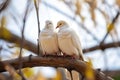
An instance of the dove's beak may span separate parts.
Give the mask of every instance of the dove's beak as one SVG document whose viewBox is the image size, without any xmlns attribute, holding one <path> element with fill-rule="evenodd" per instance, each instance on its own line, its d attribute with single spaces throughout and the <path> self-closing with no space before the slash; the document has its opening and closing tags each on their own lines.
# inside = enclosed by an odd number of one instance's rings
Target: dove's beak
<svg viewBox="0 0 120 80">
<path fill-rule="evenodd" d="M 56 27 L 56 28 L 57 29 L 59 26 Z"/>
</svg>

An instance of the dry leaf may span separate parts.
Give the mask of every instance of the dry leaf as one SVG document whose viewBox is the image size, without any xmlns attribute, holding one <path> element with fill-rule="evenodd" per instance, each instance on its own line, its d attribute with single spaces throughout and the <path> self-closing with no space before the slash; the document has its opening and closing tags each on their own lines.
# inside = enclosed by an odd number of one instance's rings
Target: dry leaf
<svg viewBox="0 0 120 80">
<path fill-rule="evenodd" d="M 116 3 L 119 7 L 120 5 L 120 0 L 116 0 Z"/>
<path fill-rule="evenodd" d="M 33 68 L 31 68 L 27 67 L 27 68 L 22 69 L 22 71 L 24 75 L 26 78 L 30 78 L 34 77 L 34 73 L 35 75 Z"/>
<path fill-rule="evenodd" d="M 95 19 L 96 18 L 95 13 L 93 9 L 90 9 L 92 19 L 95 25 L 96 22 Z"/>
<path fill-rule="evenodd" d="M 94 9 L 97 7 L 97 1 L 95 0 L 85 0 L 85 2 L 87 2 L 93 10 Z"/>
<path fill-rule="evenodd" d="M 81 4 L 83 3 L 78 0 L 76 0 L 75 5 L 76 9 L 75 14 L 79 16 L 80 17 L 82 21 L 84 21 L 84 17 L 81 15 L 81 11 L 82 5 Z"/>
<path fill-rule="evenodd" d="M 116 29 L 115 26 L 111 32 L 110 33 L 110 37 L 111 35 L 112 39 L 114 42 L 119 41 L 119 39 L 118 34 Z"/>
<path fill-rule="evenodd" d="M 89 8 L 91 15 L 91 17 L 95 25 L 96 25 L 96 20 L 95 22 L 96 15 L 95 14 L 95 10 L 97 7 L 97 1 L 95 0 L 85 0 L 85 2 L 87 2 L 89 4 L 90 8 Z"/>
<path fill-rule="evenodd" d="M 76 12 L 75 13 L 76 15 L 80 15 L 81 9 L 81 5 L 79 0 L 76 0 L 75 4 L 76 8 Z"/>
</svg>

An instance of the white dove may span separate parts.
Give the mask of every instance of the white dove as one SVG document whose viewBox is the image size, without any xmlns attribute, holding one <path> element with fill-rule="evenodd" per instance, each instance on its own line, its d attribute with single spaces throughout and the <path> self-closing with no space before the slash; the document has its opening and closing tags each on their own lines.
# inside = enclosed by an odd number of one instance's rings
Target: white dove
<svg viewBox="0 0 120 80">
<path fill-rule="evenodd" d="M 80 41 L 78 36 L 73 29 L 69 27 L 69 26 L 65 21 L 61 20 L 57 23 L 57 27 L 55 28 L 59 28 L 58 35 L 57 33 L 58 37 L 58 43 L 59 47 L 63 54 L 63 55 L 67 55 L 72 57 L 76 59 L 84 60 L 82 50 Z"/>
<path fill-rule="evenodd" d="M 44 29 L 40 32 L 39 43 L 40 44 L 43 51 L 43 55 L 57 55 L 58 51 L 59 53 L 58 44 L 57 34 L 54 30 L 54 27 L 52 21 L 48 20 L 45 22 L 45 25 Z"/>
</svg>

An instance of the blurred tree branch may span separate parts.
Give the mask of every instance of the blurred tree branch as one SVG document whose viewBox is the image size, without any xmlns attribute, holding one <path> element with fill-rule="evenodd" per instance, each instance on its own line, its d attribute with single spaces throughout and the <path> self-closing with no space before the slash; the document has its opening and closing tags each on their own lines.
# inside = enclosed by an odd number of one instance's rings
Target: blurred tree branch
<svg viewBox="0 0 120 80">
<path fill-rule="evenodd" d="M 39 12 L 39 1 L 35 0 L 34 0 L 34 4 L 36 12 L 37 19 L 38 27 L 38 37 L 37 41 L 38 51 L 38 56 L 40 56 L 40 49 L 42 52 L 42 50 L 39 44 L 39 40 L 40 36 L 39 38 L 40 32 L 40 25 Z"/>
<path fill-rule="evenodd" d="M 5 0 L 3 1 L 4 0 L 0 1 L 1 2 L 2 2 L 0 5 L 0 13 L 7 8 L 11 0 Z"/>
<path fill-rule="evenodd" d="M 43 57 L 36 56 L 32 56 L 30 60 L 29 57 L 24 57 L 22 58 L 23 64 L 23 68 L 28 67 L 43 66 L 59 67 L 63 67 L 68 69 L 75 70 L 82 74 L 83 76 L 85 73 L 85 71 L 87 67 L 87 64 L 85 62 L 78 60 L 74 60 L 70 58 L 65 58 L 58 56 L 60 57 L 49 57 L 51 56 L 47 57 L 43 58 Z M 1 65 L 0 66 L 0 72 L 6 71 L 5 70 L 4 68 L 5 64 L 5 63 L 9 63 L 10 65 L 14 66 L 15 69 L 18 69 L 19 67 L 18 63 L 19 65 L 19 59 L 14 59 L 12 60 L 0 61 L 0 64 L 3 64 Z M 106 76 L 101 72 L 97 70 L 93 70 L 95 74 L 95 80 L 112 80 L 111 78 Z"/>
<path fill-rule="evenodd" d="M 108 35 L 114 27 L 111 27 L 111 25 L 114 25 L 119 16 L 120 12 L 119 10 L 116 15 L 113 19 L 110 25 L 109 29 L 105 35 L 103 39 L 100 43 L 100 45 L 102 45 L 107 37 Z"/>
<path fill-rule="evenodd" d="M 85 53 L 97 50 L 101 49 L 102 50 L 109 48 L 114 48 L 120 46 L 120 41 L 116 42 L 106 43 L 99 45 L 98 45 L 85 49 L 83 49 L 84 54 Z M 116 44 L 117 44 L 117 45 L 116 46 Z"/>
<path fill-rule="evenodd" d="M 112 70 L 110 71 L 103 71 L 103 73 L 104 73 L 111 77 L 120 76 L 120 70 Z"/>
<path fill-rule="evenodd" d="M 84 54 L 88 52 L 89 52 L 101 49 L 103 50 L 104 49 L 118 47 L 117 45 L 116 47 L 116 44 L 120 46 L 120 41 L 118 42 L 104 43 L 105 44 L 98 45 L 85 49 L 83 49 Z M 18 48 L 20 46 L 19 42 L 22 40 L 21 37 L 18 36 L 12 33 L 6 29 L 6 32 L 7 30 L 10 36 L 10 38 L 5 37 L 2 33 L 2 32 L 1 28 L 0 31 L 1 35 L 0 33 L 0 39 L 6 40 L 6 41 L 17 44 Z M 37 54 L 37 45 L 27 40 L 24 40 L 23 48 L 24 48 L 36 54 Z M 41 50 L 40 53 L 42 53 Z M 4 29 L 5 29 L 5 28 L 4 27 Z"/>
</svg>

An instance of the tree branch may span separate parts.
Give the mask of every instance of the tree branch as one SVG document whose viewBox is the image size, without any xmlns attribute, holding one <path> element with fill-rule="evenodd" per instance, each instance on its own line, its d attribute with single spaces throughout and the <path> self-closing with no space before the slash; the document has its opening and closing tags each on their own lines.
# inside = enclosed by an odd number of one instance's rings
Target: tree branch
<svg viewBox="0 0 120 80">
<path fill-rule="evenodd" d="M 20 39 L 22 38 L 12 33 L 6 29 L 4 27 L 5 31 L 7 31 L 8 32 L 10 36 L 7 37 L 6 35 L 5 37 L 3 33 L 2 35 L 3 31 L 2 33 L 3 29 L 2 31 L 0 27 L 0 39 L 2 39 L 8 41 L 8 42 L 17 44 L 17 46 L 20 46 L 19 41 L 20 43 L 22 39 Z M 24 40 L 23 48 L 24 48 L 31 51 L 32 52 L 37 53 L 37 48 L 36 44 L 33 43 L 27 40 Z"/>
<path fill-rule="evenodd" d="M 97 45 L 86 49 L 83 49 L 83 52 L 84 54 L 89 52 L 101 49 L 106 49 L 120 46 L 120 41 L 117 42 L 105 43 L 101 45 Z M 8 31 L 10 36 L 11 37 L 6 37 L 2 34 L 2 30 L 0 28 L 0 39 L 6 40 L 6 41 L 17 44 L 19 46 L 20 46 L 19 42 L 21 41 L 21 37 L 18 36 L 14 34 L 9 31 L 6 29 L 6 31 Z M 24 42 L 23 46 L 24 44 L 23 48 L 24 48 L 36 54 L 37 54 L 37 45 L 27 40 L 24 40 Z M 116 46 L 117 43 L 118 46 Z M 42 53 L 41 50 L 40 53 Z"/>
<path fill-rule="evenodd" d="M 83 49 L 84 54 L 85 53 L 90 52 L 101 49 L 102 50 L 106 49 L 111 48 L 119 47 L 120 45 L 120 41 L 116 42 L 105 43 L 100 45 L 98 45 L 85 49 Z M 117 44 L 117 45 L 116 46 L 116 44 Z"/>
<path fill-rule="evenodd" d="M 106 71 L 102 72 L 104 73 L 111 77 L 120 76 L 120 70 L 113 70 L 111 71 Z"/>
<path fill-rule="evenodd" d="M 63 67 L 68 69 L 75 70 L 82 74 L 83 76 L 85 73 L 85 69 L 86 71 L 87 66 L 85 62 L 78 60 L 74 60 L 69 58 L 65 58 L 60 56 L 58 57 L 51 57 L 53 56 L 49 57 L 45 57 L 45 58 L 37 56 L 32 56 L 30 60 L 29 57 L 26 57 L 22 58 L 23 64 L 23 68 L 28 67 L 42 66 L 46 66 L 57 67 L 55 68 L 59 67 Z M 0 61 L 0 64 L 3 64 L 1 65 L 0 66 L 0 72 L 6 71 L 5 70 L 4 68 L 5 64 L 5 63 L 9 63 L 10 65 L 14 66 L 15 69 L 18 69 L 19 67 L 19 59 L 14 59 L 12 60 Z M 94 70 L 96 80 L 113 80 L 109 78 L 104 75 L 103 73 L 96 70 Z"/>
<path fill-rule="evenodd" d="M 39 40 L 40 36 L 39 38 L 40 32 L 40 25 L 39 12 L 39 2 L 36 1 L 38 0 L 34 0 L 34 4 L 36 12 L 37 21 L 38 25 L 38 37 L 37 42 L 38 52 L 38 56 L 40 56 L 40 49 L 42 52 L 41 46 L 39 44 Z M 37 6 L 37 4 L 38 4 L 38 5 Z"/>
<path fill-rule="evenodd" d="M 4 1 L 0 1 L 4 3 L 0 4 L 0 13 L 7 8 L 11 0 L 8 0 Z"/>
</svg>

